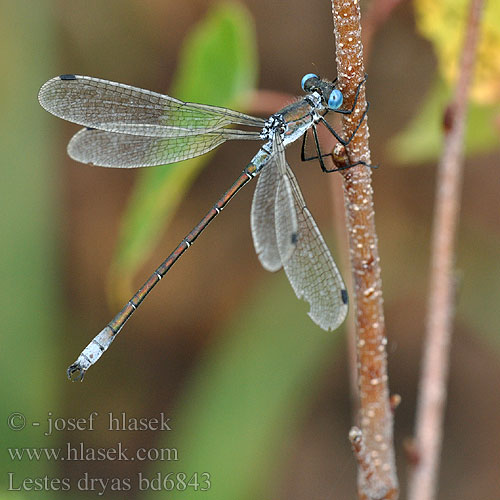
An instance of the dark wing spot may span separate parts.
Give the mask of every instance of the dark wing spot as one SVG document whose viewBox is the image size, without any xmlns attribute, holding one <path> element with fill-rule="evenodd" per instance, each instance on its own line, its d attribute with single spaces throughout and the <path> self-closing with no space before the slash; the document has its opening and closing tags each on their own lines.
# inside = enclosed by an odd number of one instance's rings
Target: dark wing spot
<svg viewBox="0 0 500 500">
<path fill-rule="evenodd" d="M 86 130 L 90 131 L 94 130 L 98 130 L 96 128 L 90 127 L 86 127 Z"/>
<path fill-rule="evenodd" d="M 347 305 L 348 303 L 348 296 L 347 291 L 346 289 L 342 289 L 341 292 L 341 298 L 343 303 Z"/>
<path fill-rule="evenodd" d="M 296 245 L 298 240 L 298 236 L 296 232 L 293 232 L 291 236 L 291 243 L 294 245 Z"/>
<path fill-rule="evenodd" d="M 63 74 L 65 75 L 61 75 L 58 77 L 62 80 L 75 80 L 77 79 L 75 75 L 73 74 Z"/>
</svg>

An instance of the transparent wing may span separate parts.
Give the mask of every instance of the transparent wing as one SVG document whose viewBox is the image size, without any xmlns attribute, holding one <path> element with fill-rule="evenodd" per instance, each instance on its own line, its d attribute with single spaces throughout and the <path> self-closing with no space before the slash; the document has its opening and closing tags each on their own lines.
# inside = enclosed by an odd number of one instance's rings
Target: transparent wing
<svg viewBox="0 0 500 500">
<path fill-rule="evenodd" d="M 86 127 L 127 134 L 166 137 L 184 136 L 203 133 L 233 124 L 262 127 L 264 120 L 224 108 L 185 102 L 165 95 L 123 84 L 85 76 L 71 75 L 62 75 L 46 82 L 39 91 L 39 103 L 49 112 L 59 117 Z"/>
<path fill-rule="evenodd" d="M 253 198 L 251 212 L 251 226 L 252 236 L 256 253 L 263 267 L 267 270 L 273 272 L 281 269 L 282 264 L 277 245 L 274 216 L 275 208 L 275 197 L 279 179 L 279 173 L 271 158 L 268 163 L 262 170 L 259 175 Z"/>
<path fill-rule="evenodd" d="M 85 128 L 76 133 L 68 143 L 68 153 L 70 157 L 77 161 L 98 166 L 129 168 L 168 164 L 201 155 L 215 148 L 229 139 L 259 139 L 259 132 L 249 132 L 226 129 L 201 135 L 193 135 L 181 137 L 153 137 L 110 132 L 94 129 Z"/>
<path fill-rule="evenodd" d="M 348 311 L 348 297 L 344 282 L 329 250 L 305 202 L 294 175 L 290 168 L 286 163 L 284 148 L 280 138 L 275 150 L 282 159 L 286 166 L 286 175 L 292 191 L 298 226 L 295 249 L 289 258 L 283 261 L 283 266 L 289 280 L 298 298 L 302 298 L 310 304 L 309 317 L 322 328 L 326 330 L 335 330 L 344 321 Z M 282 229 L 277 226 L 282 218 L 276 217 L 276 231 L 278 235 Z"/>
<path fill-rule="evenodd" d="M 296 250 L 298 231 L 298 220 L 294 203 L 293 192 L 287 173 L 288 166 L 286 162 L 283 146 L 279 134 L 275 134 L 273 141 L 273 152 L 275 152 L 279 175 L 279 180 L 276 193 L 274 218 L 277 246 L 281 261 L 285 265 Z M 281 144 L 281 149 L 278 145 Z"/>
<path fill-rule="evenodd" d="M 286 174 L 286 162 L 284 162 L 284 155 L 274 153 L 278 134 L 273 138 L 273 153 L 269 161 L 262 170 L 259 176 L 253 199 L 251 213 L 251 228 L 255 249 L 262 266 L 269 271 L 277 271 L 283 266 L 283 262 L 289 258 L 295 248 L 297 228 L 297 220 L 291 187 Z"/>
</svg>

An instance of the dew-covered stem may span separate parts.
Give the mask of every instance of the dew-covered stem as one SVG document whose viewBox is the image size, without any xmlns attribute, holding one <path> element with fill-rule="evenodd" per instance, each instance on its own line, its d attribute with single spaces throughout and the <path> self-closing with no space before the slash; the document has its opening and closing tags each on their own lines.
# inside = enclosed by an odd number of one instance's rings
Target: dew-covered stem
<svg viewBox="0 0 500 500">
<path fill-rule="evenodd" d="M 351 303 L 354 307 L 356 316 L 357 371 L 359 395 L 359 408 L 356 431 L 356 438 L 352 443 L 358 463 L 358 494 L 360 499 L 396 499 L 398 495 L 398 483 L 395 465 L 393 442 L 393 413 L 390 406 L 387 370 L 386 336 L 384 319 L 380 263 L 374 217 L 373 192 L 371 183 L 372 169 L 364 166 L 358 166 L 342 171 L 347 226 L 349 237 L 350 259 L 353 277 L 354 299 Z M 343 92 L 346 110 L 352 105 L 358 87 L 365 77 L 361 31 L 359 3 L 355 0 L 332 0 L 337 69 L 339 88 Z M 366 116 L 361 126 L 346 149 L 350 165 L 360 161 L 371 164 L 368 140 L 369 134 Z M 366 82 L 361 88 L 356 108 L 352 114 L 344 115 L 343 124 L 344 137 L 350 137 L 366 109 Z"/>
</svg>

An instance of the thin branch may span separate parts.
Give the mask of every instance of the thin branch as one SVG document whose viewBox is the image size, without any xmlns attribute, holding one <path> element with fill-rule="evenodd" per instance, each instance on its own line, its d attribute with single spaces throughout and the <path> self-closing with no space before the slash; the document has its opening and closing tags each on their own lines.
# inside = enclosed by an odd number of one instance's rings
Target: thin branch
<svg viewBox="0 0 500 500">
<path fill-rule="evenodd" d="M 343 171 L 344 183 L 344 198 L 349 236 L 350 256 L 353 275 L 356 315 L 358 373 L 360 405 L 357 437 L 363 445 L 363 466 L 358 466 L 358 494 L 360 499 L 396 499 L 398 495 L 398 483 L 396 473 L 393 444 L 393 415 L 389 399 L 385 327 L 377 238 L 375 230 L 371 168 L 360 166 Z M 359 84 L 365 77 L 362 46 L 359 4 L 358 0 L 332 0 L 332 4 L 339 86 L 344 95 L 345 109 L 350 109 Z M 367 118 L 347 148 L 347 153 L 351 164 L 361 160 L 370 164 Z M 344 115 L 343 126 L 345 137 L 350 137 L 366 109 L 365 85 L 362 85 L 356 109 L 351 115 Z"/>
<path fill-rule="evenodd" d="M 365 11 L 362 22 L 362 40 L 364 56 L 364 60 L 368 62 L 370 55 L 373 40 L 376 33 L 390 17 L 394 9 L 400 5 L 404 0 L 372 0 L 369 4 Z M 349 317 L 346 325 L 348 358 L 352 413 L 357 416 L 359 404 L 359 398 L 358 394 L 356 361 L 357 357 L 355 323 L 353 317 Z M 340 192 L 341 188 L 340 184 L 332 183 L 332 193 L 333 215 L 335 219 L 335 229 L 337 240 L 342 243 L 342 247 L 347 248 L 347 242 L 348 238 L 345 220 L 345 214 L 343 210 Z M 347 153 L 340 150 L 332 152 L 333 160 L 338 169 L 349 164 L 349 160 L 347 156 L 343 160 L 342 156 Z M 347 285 L 350 289 L 352 283 L 348 280 Z M 336 147 L 341 147 L 340 143 L 337 143 Z"/>
<path fill-rule="evenodd" d="M 436 497 L 437 481 L 443 430 L 443 417 L 446 400 L 446 390 L 449 367 L 449 350 L 451 339 L 454 310 L 454 245 L 459 213 L 463 168 L 463 149 L 469 87 L 472 79 L 483 4 L 483 0 L 471 0 L 470 11 L 455 96 L 445 113 L 445 138 L 444 147 L 438 170 L 435 216 L 432 243 L 431 272 L 425 345 L 416 421 L 416 435 L 414 446 L 417 457 L 417 462 L 410 481 L 408 499 L 413 500 L 431 500 Z"/>
<path fill-rule="evenodd" d="M 354 315 L 349 314 L 344 327 L 346 333 L 347 347 L 347 361 L 349 380 L 351 411 L 353 418 L 356 418 L 359 410 L 359 400 L 357 366 L 356 328 Z M 344 208 L 344 202 L 342 177 L 338 176 L 330 176 L 330 186 L 333 223 L 338 248 L 348 249 L 348 234 L 346 224 L 346 216 Z M 344 168 L 349 165 L 349 160 L 346 149 L 341 143 L 337 142 L 332 151 L 332 156 L 334 167 L 340 169 Z M 338 255 L 340 265 L 342 269 L 349 269 L 349 259 L 348 254 L 345 250 Z M 346 285 L 348 290 L 354 289 L 353 287 L 351 275 L 344 275 Z M 329 145 L 325 145 L 325 150 L 330 151 Z"/>
</svg>

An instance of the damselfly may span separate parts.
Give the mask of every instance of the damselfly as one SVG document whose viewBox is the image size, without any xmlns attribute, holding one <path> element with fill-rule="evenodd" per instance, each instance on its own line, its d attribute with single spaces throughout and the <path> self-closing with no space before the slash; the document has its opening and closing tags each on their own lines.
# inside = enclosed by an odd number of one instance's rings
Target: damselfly
<svg viewBox="0 0 500 500">
<path fill-rule="evenodd" d="M 104 167 L 130 168 L 168 164 L 201 155 L 231 139 L 262 140 L 264 144 L 229 189 L 210 209 L 200 222 L 194 227 L 106 327 L 93 339 L 67 371 L 69 379 L 82 380 L 88 368 L 99 359 L 140 304 L 178 259 L 243 186 L 260 173 L 251 207 L 251 228 L 255 249 L 262 266 L 269 271 L 284 269 L 297 297 L 305 299 L 310 305 L 309 317 L 323 329 L 334 330 L 344 321 L 348 310 L 348 295 L 341 275 L 305 202 L 295 178 L 285 158 L 285 147 L 303 136 L 302 159 L 307 160 L 305 152 L 306 133 L 311 129 L 321 168 L 328 173 L 324 163 L 318 140 L 317 126 L 320 122 L 345 146 L 351 141 L 365 116 L 366 110 L 353 134 L 346 140 L 342 139 L 323 117 L 329 111 L 351 115 L 355 107 L 362 82 L 359 86 L 352 109 L 342 111 L 343 95 L 336 87 L 336 81 L 330 82 L 309 73 L 302 78 L 302 88 L 307 94 L 265 120 L 220 107 L 184 102 L 168 96 L 122 84 L 86 76 L 64 75 L 49 80 L 40 89 L 39 102 L 48 112 L 85 127 L 75 134 L 68 145 L 68 154 L 77 161 Z M 258 130 L 242 130 L 232 126 L 244 126 Z"/>
</svg>

